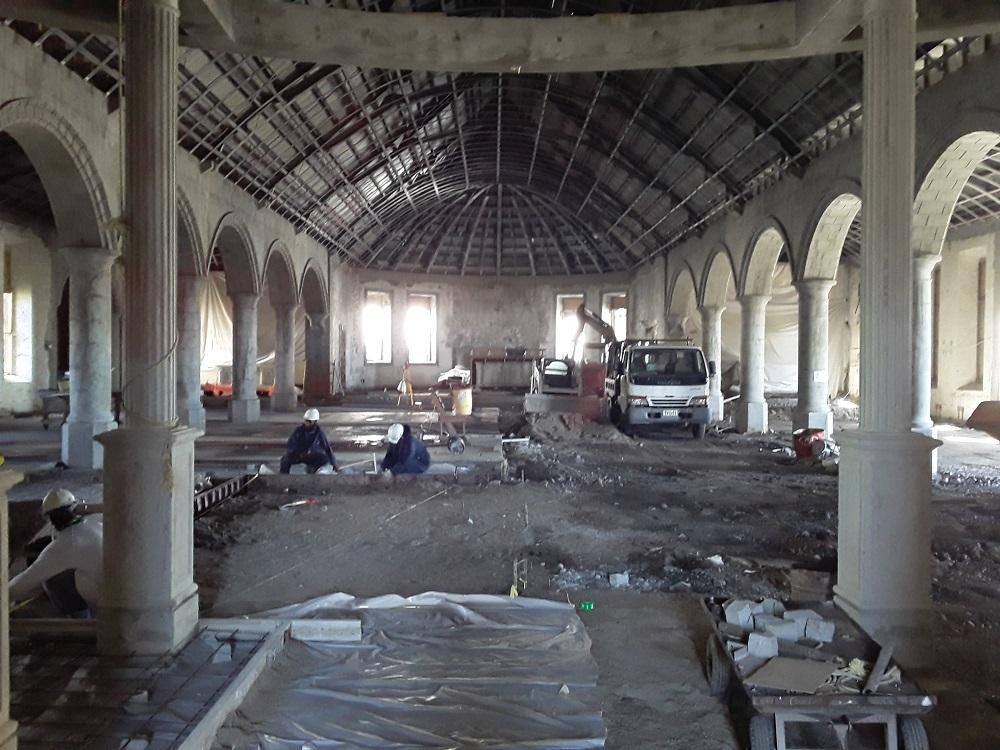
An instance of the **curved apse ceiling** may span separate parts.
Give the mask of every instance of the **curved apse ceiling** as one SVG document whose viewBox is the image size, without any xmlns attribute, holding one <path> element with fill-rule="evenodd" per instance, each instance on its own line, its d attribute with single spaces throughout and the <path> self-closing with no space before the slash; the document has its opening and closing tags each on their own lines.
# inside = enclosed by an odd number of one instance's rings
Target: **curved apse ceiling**
<svg viewBox="0 0 1000 750">
<path fill-rule="evenodd" d="M 464 74 L 354 68 L 181 49 L 179 71 L 179 143 L 208 169 L 218 172 L 352 264 L 373 269 L 473 275 L 557 275 L 625 270 L 681 241 L 791 171 L 798 172 L 815 156 L 850 132 L 860 116 L 861 66 L 859 54 L 683 69 L 546 75 Z M 644 12 L 703 8 L 748 3 L 687 0 L 588 3 L 415 0 L 410 10 L 472 15 L 550 16 L 615 11 Z M 6 22 L 116 101 L 119 85 L 115 39 Z M 917 63 L 945 71 L 951 58 L 968 53 L 969 40 L 918 49 Z M 396 10 L 391 0 L 365 5 L 374 12 Z"/>
</svg>

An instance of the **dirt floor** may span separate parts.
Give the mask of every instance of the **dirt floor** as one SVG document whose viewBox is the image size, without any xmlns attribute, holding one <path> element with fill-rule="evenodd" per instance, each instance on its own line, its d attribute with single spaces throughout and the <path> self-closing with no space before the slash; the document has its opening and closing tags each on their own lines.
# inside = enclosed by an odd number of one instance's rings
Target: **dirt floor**
<svg viewBox="0 0 1000 750">
<path fill-rule="evenodd" d="M 503 593 L 515 583 L 527 595 L 578 599 L 588 591 L 610 589 L 609 574 L 628 573 L 624 596 L 642 596 L 641 592 L 790 597 L 792 581 L 824 589 L 836 567 L 837 523 L 837 479 L 810 462 L 793 462 L 787 457 L 788 433 L 752 438 L 716 433 L 700 443 L 687 435 L 625 437 L 612 428 L 549 417 L 529 431 L 510 410 L 501 418 L 501 430 L 536 436 L 530 444 L 508 444 L 509 481 L 475 486 L 399 485 L 332 489 L 314 498 L 317 504 L 282 510 L 281 505 L 303 498 L 292 492 L 255 493 L 196 523 L 196 572 L 205 613 L 213 617 L 244 614 L 340 590 L 364 597 L 390 592 L 407 595 L 428 591 Z M 926 687 L 942 696 L 942 705 L 929 724 L 934 748 L 994 748 L 1000 729 L 1000 656 L 996 647 L 1000 615 L 1000 474 L 973 450 L 970 462 L 947 465 L 935 486 L 934 597 L 938 621 L 928 666 L 920 672 Z M 642 725 L 643 705 L 625 702 L 610 719 L 609 747 L 737 747 L 731 728 L 709 740 L 704 727 L 692 729 L 667 720 L 656 728 L 661 740 L 636 744 L 640 736 L 622 727 Z M 629 648 L 653 648 L 657 633 L 631 630 Z M 686 744 L 701 735 L 707 744 Z M 526 566 L 526 584 L 517 580 Z"/>
</svg>

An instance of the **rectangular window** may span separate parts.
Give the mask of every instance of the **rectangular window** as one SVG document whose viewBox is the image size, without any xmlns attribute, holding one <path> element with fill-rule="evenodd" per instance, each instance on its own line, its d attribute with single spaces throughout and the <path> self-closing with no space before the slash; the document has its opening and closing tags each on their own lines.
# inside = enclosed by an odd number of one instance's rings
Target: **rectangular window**
<svg viewBox="0 0 1000 750">
<path fill-rule="evenodd" d="M 14 294 L 6 290 L 3 294 L 2 314 L 3 318 L 3 351 L 4 375 L 10 377 L 16 375 L 16 335 L 14 321 Z"/>
<path fill-rule="evenodd" d="M 391 363 L 392 359 L 392 348 L 391 340 L 392 318 L 391 293 L 375 291 L 366 291 L 362 324 L 366 363 L 372 364 Z"/>
<path fill-rule="evenodd" d="M 986 288 L 986 258 L 981 258 L 978 263 L 977 270 L 977 318 L 976 341 L 976 381 L 981 389 L 983 387 L 986 331 Z"/>
<path fill-rule="evenodd" d="M 556 323 L 556 356 L 560 358 L 572 358 L 576 356 L 575 347 L 579 326 L 579 320 L 577 316 L 577 309 L 584 304 L 584 294 L 559 294 L 557 298 Z"/>
<path fill-rule="evenodd" d="M 931 354 L 932 359 L 931 366 L 931 384 L 932 388 L 937 388 L 938 383 L 939 341 L 940 311 L 940 266 L 934 268 L 932 275 L 932 331 Z"/>
<path fill-rule="evenodd" d="M 602 319 L 613 328 L 617 340 L 623 340 L 627 338 L 627 295 L 623 292 L 616 292 L 603 295 L 602 304 Z"/>
<path fill-rule="evenodd" d="M 433 364 L 437 363 L 436 318 L 436 296 L 432 294 L 410 294 L 408 300 L 408 307 L 405 321 L 409 363 L 414 364 Z"/>
</svg>

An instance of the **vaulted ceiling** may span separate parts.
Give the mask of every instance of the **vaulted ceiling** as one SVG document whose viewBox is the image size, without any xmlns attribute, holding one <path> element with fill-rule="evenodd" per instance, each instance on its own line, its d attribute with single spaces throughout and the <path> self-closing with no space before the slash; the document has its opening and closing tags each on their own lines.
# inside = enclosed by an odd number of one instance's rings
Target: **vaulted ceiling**
<svg viewBox="0 0 1000 750">
<path fill-rule="evenodd" d="M 861 61 L 859 53 L 749 64 L 649 71 L 543 75 L 467 74 L 361 69 L 183 49 L 179 69 L 179 143 L 207 169 L 214 170 L 350 262 L 367 268 L 472 275 L 541 275 L 625 270 L 671 247 L 790 172 L 799 171 L 825 149 L 850 134 L 860 115 Z M 120 91 L 116 40 L 9 20 L 5 22 L 103 92 L 114 107 Z M 482 15 L 568 15 L 612 10 L 638 12 L 702 8 L 740 3 L 689 0 L 583 3 L 566 1 L 416 0 L 410 10 Z M 968 40 L 918 49 L 917 76 L 949 69 L 949 61 L 968 53 Z M 988 160 L 957 220 L 980 214 L 998 163 Z M 390 10 L 393 0 L 378 0 L 365 7 L 376 12 Z M 0 185 L 0 205 L 16 202 L 5 185 Z"/>
</svg>

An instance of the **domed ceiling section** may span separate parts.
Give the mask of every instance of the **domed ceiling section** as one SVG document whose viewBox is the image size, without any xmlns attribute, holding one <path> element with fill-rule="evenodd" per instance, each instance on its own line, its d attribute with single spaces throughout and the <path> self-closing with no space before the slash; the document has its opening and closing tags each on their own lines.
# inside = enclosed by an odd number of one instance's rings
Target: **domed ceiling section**
<svg viewBox="0 0 1000 750">
<path fill-rule="evenodd" d="M 570 74 L 463 74 L 355 68 L 184 49 L 179 59 L 179 143 L 208 170 L 214 170 L 352 264 L 366 268 L 443 274 L 508 275 L 574 274 L 628 270 L 656 253 L 664 252 L 791 172 L 799 173 L 810 160 L 855 131 L 860 118 L 861 59 L 859 54 L 667 70 Z M 588 3 L 563 0 L 417 0 L 403 8 L 383 0 L 362 6 L 374 12 L 443 12 L 454 15 L 576 15 L 600 12 L 644 12 L 696 9 L 749 3 L 687 0 Z M 105 94 L 113 111 L 121 88 L 115 39 L 6 19 L 7 24 Z M 917 85 L 931 85 L 968 56 L 976 39 L 962 39 L 921 47 L 916 58 Z M 975 200 L 960 220 L 978 218 L 995 177 L 985 172 L 963 200 Z"/>
</svg>

